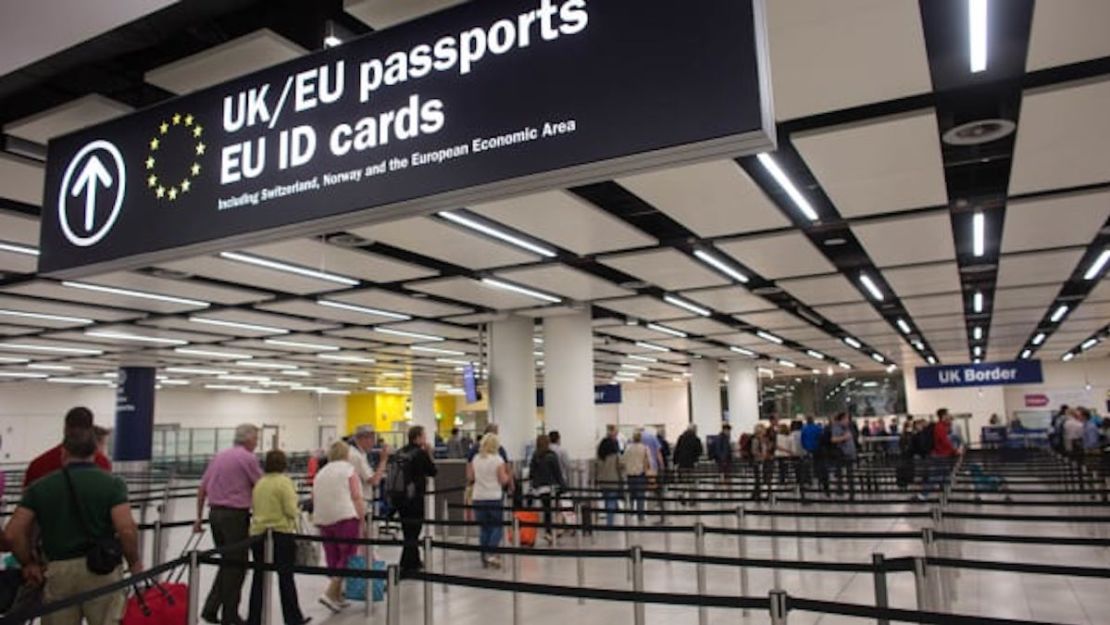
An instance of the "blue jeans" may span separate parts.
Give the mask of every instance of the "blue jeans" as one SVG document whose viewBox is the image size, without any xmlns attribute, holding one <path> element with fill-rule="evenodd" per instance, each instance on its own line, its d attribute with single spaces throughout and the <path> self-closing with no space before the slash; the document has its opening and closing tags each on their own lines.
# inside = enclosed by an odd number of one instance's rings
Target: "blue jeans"
<svg viewBox="0 0 1110 625">
<path fill-rule="evenodd" d="M 602 493 L 605 509 L 607 513 L 607 525 L 610 526 L 614 525 L 615 519 L 615 514 L 618 508 L 618 505 L 620 494 L 618 490 L 604 490 Z"/>
<path fill-rule="evenodd" d="M 648 480 L 646 475 L 631 475 L 627 478 L 630 495 L 632 503 L 632 507 L 639 512 L 639 518 L 643 520 L 646 507 L 645 492 Z"/>
<path fill-rule="evenodd" d="M 480 525 L 479 543 L 483 549 L 481 553 L 485 557 L 494 555 L 492 548 L 498 547 L 502 539 L 503 529 L 502 500 L 484 500 L 474 501 L 475 515 L 476 520 Z"/>
</svg>

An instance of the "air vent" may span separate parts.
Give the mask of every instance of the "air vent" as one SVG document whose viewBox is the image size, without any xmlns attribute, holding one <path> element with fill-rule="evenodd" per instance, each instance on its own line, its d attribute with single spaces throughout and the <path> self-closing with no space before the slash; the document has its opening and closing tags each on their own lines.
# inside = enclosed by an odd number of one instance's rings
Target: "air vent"
<svg viewBox="0 0 1110 625">
<path fill-rule="evenodd" d="M 955 127 L 944 133 L 942 140 L 949 145 L 958 146 L 970 146 L 979 145 L 995 141 L 1012 134 L 1016 128 L 1016 124 L 1010 120 L 1000 119 L 986 119 L 969 122 Z"/>
<path fill-rule="evenodd" d="M 341 233 L 332 235 L 327 237 L 327 242 L 337 246 L 350 248 L 359 247 L 369 244 L 370 241 L 360 236 L 348 233 Z"/>
<path fill-rule="evenodd" d="M 783 293 L 783 289 L 776 286 L 767 286 L 763 287 L 758 287 L 751 289 L 751 293 L 762 296 L 766 296 L 779 294 Z"/>
<path fill-rule="evenodd" d="M 834 237 L 832 238 L 826 239 L 823 241 L 823 245 L 830 247 L 845 245 L 847 243 L 847 239 L 840 237 Z"/>
</svg>

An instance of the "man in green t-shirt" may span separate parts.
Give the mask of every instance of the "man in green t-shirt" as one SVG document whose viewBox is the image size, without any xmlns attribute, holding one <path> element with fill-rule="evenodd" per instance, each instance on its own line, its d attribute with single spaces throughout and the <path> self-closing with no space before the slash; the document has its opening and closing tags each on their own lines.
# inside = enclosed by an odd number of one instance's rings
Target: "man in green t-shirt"
<svg viewBox="0 0 1110 625">
<path fill-rule="evenodd" d="M 138 531 L 130 510 L 126 487 L 121 479 L 97 468 L 93 461 L 97 448 L 97 441 L 92 428 L 75 428 L 67 431 L 63 445 L 64 468 L 37 481 L 27 489 L 5 532 L 22 567 L 25 581 L 37 585 L 45 584 L 44 600 L 48 603 L 108 585 L 123 578 L 119 568 L 107 575 L 98 575 L 89 571 L 86 564 L 86 555 L 93 541 L 117 535 L 132 574 L 141 573 L 142 565 L 138 551 Z M 119 624 L 124 605 L 124 595 L 121 591 L 46 615 L 42 625 L 80 625 L 83 617 L 90 625 Z M 40 562 L 35 555 L 31 538 L 31 528 L 37 524 L 40 530 L 42 549 L 47 562 Z M 72 493 L 67 478 L 72 482 Z"/>
</svg>

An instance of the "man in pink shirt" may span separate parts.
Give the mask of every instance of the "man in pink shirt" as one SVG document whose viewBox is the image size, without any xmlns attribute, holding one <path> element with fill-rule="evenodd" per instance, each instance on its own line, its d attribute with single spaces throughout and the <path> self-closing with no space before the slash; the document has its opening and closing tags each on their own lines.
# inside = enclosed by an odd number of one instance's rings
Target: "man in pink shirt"
<svg viewBox="0 0 1110 625">
<path fill-rule="evenodd" d="M 203 515 L 206 501 L 209 507 L 209 522 L 216 547 L 221 548 L 246 541 L 249 537 L 250 515 L 253 486 L 263 475 L 258 458 L 253 453 L 258 443 L 259 429 L 250 423 L 236 427 L 234 446 L 217 454 L 206 468 L 198 491 L 196 520 L 193 532 L 201 533 Z M 241 625 L 243 621 L 238 612 L 246 570 L 243 566 L 226 565 L 220 567 L 201 614 L 205 622 L 222 625 Z M 243 547 L 223 552 L 221 557 L 234 561 L 248 561 L 249 547 Z"/>
</svg>

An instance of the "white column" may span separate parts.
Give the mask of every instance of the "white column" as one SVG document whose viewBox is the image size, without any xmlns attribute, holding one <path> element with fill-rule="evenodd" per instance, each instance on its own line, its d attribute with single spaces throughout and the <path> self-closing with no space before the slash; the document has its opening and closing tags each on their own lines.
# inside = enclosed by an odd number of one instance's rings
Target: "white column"
<svg viewBox="0 0 1110 625">
<path fill-rule="evenodd" d="M 548 317 L 544 321 L 544 397 L 547 431 L 558 430 L 561 436 L 562 446 L 574 460 L 592 458 L 597 426 L 595 422 L 593 348 L 591 314 L 588 308 L 583 313 Z"/>
<path fill-rule="evenodd" d="M 412 381 L 411 404 L 412 424 L 424 427 L 429 441 L 434 440 L 434 434 L 437 428 L 437 423 L 435 419 L 434 402 L 435 390 L 433 377 L 429 375 L 414 375 Z"/>
<path fill-rule="evenodd" d="M 511 316 L 504 320 L 491 322 L 489 329 L 489 360 L 490 368 L 489 395 L 490 419 L 499 425 L 501 443 L 513 461 L 523 460 L 525 445 L 536 436 L 536 409 L 535 402 L 536 388 L 533 351 L 533 319 Z"/>
<path fill-rule="evenodd" d="M 745 432 L 752 432 L 759 419 L 759 391 L 757 366 L 753 361 L 736 359 L 727 361 L 728 379 L 727 390 L 730 421 L 733 427 L 733 432 L 738 435 Z"/>
<path fill-rule="evenodd" d="M 720 385 L 719 362 L 714 359 L 701 358 L 693 360 L 691 364 L 691 404 L 692 420 L 697 426 L 700 437 L 720 432 L 722 413 L 720 397 Z"/>
</svg>

